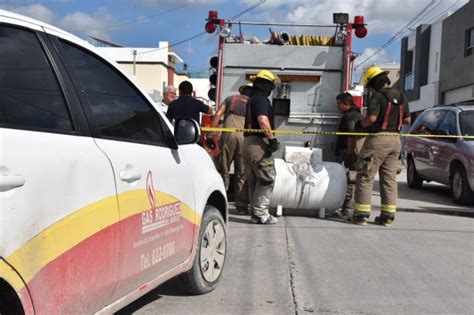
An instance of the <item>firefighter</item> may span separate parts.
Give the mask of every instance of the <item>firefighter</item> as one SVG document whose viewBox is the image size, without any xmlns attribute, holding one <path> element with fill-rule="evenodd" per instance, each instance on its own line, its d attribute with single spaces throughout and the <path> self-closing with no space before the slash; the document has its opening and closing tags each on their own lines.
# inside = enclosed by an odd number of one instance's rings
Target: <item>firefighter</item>
<svg viewBox="0 0 474 315">
<path fill-rule="evenodd" d="M 355 185 L 356 164 L 356 160 L 362 146 L 364 138 L 355 136 L 340 135 L 337 139 L 335 155 L 340 158 L 341 158 L 347 171 L 347 182 L 348 182 L 345 199 L 341 209 L 335 211 L 335 216 L 347 220 L 351 219 L 353 212 L 353 193 Z M 351 93 L 345 92 L 336 96 L 337 108 L 343 115 L 338 128 L 338 132 L 355 132 L 355 126 L 362 120 L 362 116 L 359 107 L 355 105 Z"/>
<path fill-rule="evenodd" d="M 391 83 L 385 71 L 376 66 L 372 66 L 362 76 L 363 84 L 373 91 L 368 104 L 366 116 L 362 120 L 360 124 L 365 131 L 371 133 L 387 133 L 389 136 L 372 135 L 367 137 L 357 160 L 357 177 L 354 200 L 354 213 L 352 219 L 353 223 L 366 226 L 371 210 L 371 199 L 374 177 L 379 171 L 380 183 L 381 207 L 381 215 L 375 218 L 376 223 L 385 226 L 390 226 L 395 218 L 397 199 L 397 182 L 396 178 L 401 147 L 399 135 L 403 124 L 411 124 L 409 107 L 402 94 L 389 87 Z"/>
<path fill-rule="evenodd" d="M 244 132 L 244 150 L 245 172 L 248 184 L 250 206 L 251 210 L 251 222 L 259 224 L 275 224 L 278 220 L 269 213 L 269 207 L 275 179 L 275 168 L 272 153 L 279 149 L 279 143 L 272 132 L 268 131 L 254 133 Z M 267 70 L 261 70 L 255 77 L 251 96 L 247 104 L 245 123 L 246 129 L 273 130 L 273 112 L 271 104 L 268 98 L 275 87 L 276 75 Z"/>
<path fill-rule="evenodd" d="M 234 172 L 235 176 L 234 187 L 234 196 L 236 209 L 239 214 L 248 214 L 248 190 L 244 171 L 243 148 L 244 137 L 242 132 L 223 132 L 219 141 L 219 150 L 215 156 L 214 161 L 216 168 L 223 178 L 226 190 L 229 188 L 230 180 L 229 172 L 232 162 L 234 162 Z M 243 129 L 244 127 L 247 102 L 252 91 L 252 83 L 247 83 L 239 88 L 240 95 L 235 95 L 227 97 L 221 104 L 217 113 L 213 118 L 211 122 L 211 127 L 217 128 L 221 117 L 224 116 L 224 128 L 238 128 Z M 209 134 L 207 139 L 214 142 L 214 138 L 213 134 Z M 207 145 L 210 142 L 206 141 Z"/>
</svg>

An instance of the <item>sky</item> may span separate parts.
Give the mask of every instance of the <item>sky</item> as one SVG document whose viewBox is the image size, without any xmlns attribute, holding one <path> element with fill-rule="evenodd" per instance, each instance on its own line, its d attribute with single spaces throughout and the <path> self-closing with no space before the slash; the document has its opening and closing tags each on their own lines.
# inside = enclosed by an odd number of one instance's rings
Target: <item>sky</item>
<svg viewBox="0 0 474 315">
<path fill-rule="evenodd" d="M 332 24 L 332 12 L 348 12 L 351 22 L 356 15 L 363 15 L 368 29 L 368 35 L 362 39 L 355 38 L 353 42 L 353 51 L 361 55 L 356 59 L 356 65 L 365 61 L 358 69 L 358 75 L 363 67 L 381 63 L 398 63 L 400 59 L 400 38 L 412 33 L 419 24 L 430 23 L 466 4 L 468 0 L 326 0 L 158 0 L 46 0 L 42 1 L 20 0 L 0 0 L 0 9 L 12 11 L 49 23 L 85 39 L 90 35 L 96 36 L 127 47 L 158 47 L 158 42 L 163 41 L 178 43 L 203 32 L 209 10 L 217 10 L 220 18 L 231 19 L 257 4 L 262 4 L 237 18 L 242 21 L 257 21 L 308 24 Z M 186 63 L 190 72 L 207 71 L 209 58 L 217 53 L 218 38 L 216 34 L 205 34 L 175 46 L 172 48 Z M 241 26 L 244 37 L 256 36 L 261 40 L 266 40 L 271 36 L 267 26 Z M 273 27 L 274 31 L 284 31 L 290 34 L 325 35 L 323 29 L 288 27 Z M 238 34 L 238 27 L 234 26 L 233 33 Z M 178 65 L 178 70 L 182 70 L 182 65 Z"/>
</svg>

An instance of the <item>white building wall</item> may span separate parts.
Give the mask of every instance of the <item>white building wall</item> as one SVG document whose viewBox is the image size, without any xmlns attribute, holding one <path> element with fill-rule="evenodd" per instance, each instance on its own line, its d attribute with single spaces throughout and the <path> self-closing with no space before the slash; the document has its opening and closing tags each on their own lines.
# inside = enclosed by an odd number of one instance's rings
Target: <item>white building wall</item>
<svg viewBox="0 0 474 315">
<path fill-rule="evenodd" d="M 192 78 L 188 80 L 192 83 L 192 85 L 197 97 L 210 101 L 208 98 L 208 92 L 211 87 L 210 86 L 209 79 L 207 78 Z"/>
<path fill-rule="evenodd" d="M 445 104 L 449 104 L 463 101 L 467 100 L 474 99 L 474 85 L 470 85 L 468 86 L 452 90 L 445 92 Z"/>
<path fill-rule="evenodd" d="M 410 102 L 410 108 L 411 112 L 421 111 L 423 110 L 439 104 L 438 96 L 439 92 L 440 68 L 440 60 L 442 37 L 442 23 L 443 19 L 441 19 L 431 25 L 430 42 L 430 47 L 428 71 L 428 83 L 420 88 L 420 96 L 418 100 Z M 415 35 L 409 36 L 409 48 L 411 43 L 415 41 Z M 415 60 L 414 56 L 413 60 Z"/>
<path fill-rule="evenodd" d="M 155 48 L 143 48 L 121 47 L 96 47 L 98 51 L 104 54 L 110 58 L 118 62 L 133 62 L 134 58 L 134 51 L 136 52 L 135 59 L 138 62 L 162 62 L 168 65 L 168 56 L 171 56 L 179 62 L 182 62 L 182 59 L 174 53 L 168 51 L 168 42 L 159 42 L 159 47 Z"/>
<path fill-rule="evenodd" d="M 168 84 L 168 68 L 166 65 L 173 67 L 176 62 L 182 62 L 181 58 L 173 52 L 169 51 L 168 46 L 168 42 L 159 42 L 159 47 L 155 48 L 142 48 L 120 47 L 96 47 L 98 51 L 108 58 L 117 62 L 121 68 L 127 72 L 130 76 L 134 77 L 135 81 L 143 88 L 148 91 L 155 101 L 161 101 L 163 92 L 163 87 Z M 189 78 L 184 75 L 174 74 L 174 86 L 178 87 L 179 83 Z M 135 60 L 135 74 L 133 70 L 133 63 Z"/>
<path fill-rule="evenodd" d="M 138 84 L 147 90 L 157 90 L 161 92 L 163 88 L 163 84 L 167 84 L 168 77 L 167 75 L 168 71 L 166 67 L 162 65 L 158 64 L 151 65 L 147 64 L 136 64 L 135 69 L 135 79 Z M 133 76 L 133 64 L 123 64 L 119 63 L 119 66 Z"/>
</svg>

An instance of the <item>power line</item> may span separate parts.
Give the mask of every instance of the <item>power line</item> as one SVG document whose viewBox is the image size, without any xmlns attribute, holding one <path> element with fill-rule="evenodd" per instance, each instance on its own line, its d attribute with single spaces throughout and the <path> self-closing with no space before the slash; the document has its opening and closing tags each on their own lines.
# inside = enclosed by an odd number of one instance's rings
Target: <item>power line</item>
<svg viewBox="0 0 474 315">
<path fill-rule="evenodd" d="M 167 46 L 158 48 L 152 49 L 138 53 L 141 55 L 161 50 L 168 49 L 175 46 L 182 44 L 197 38 L 207 33 L 208 32 L 204 31 L 203 32 L 196 34 L 190 37 L 174 43 Z"/>
<path fill-rule="evenodd" d="M 418 13 L 416 19 L 412 19 L 412 21 L 409 26 L 405 29 L 400 31 L 392 37 L 393 40 L 386 42 L 383 46 L 379 48 L 371 55 L 365 59 L 355 67 L 355 69 L 359 68 L 363 64 L 365 63 L 379 53 L 384 49 L 392 45 L 395 41 L 404 36 L 411 31 L 411 27 L 417 23 L 424 24 L 431 24 L 439 18 L 458 5 L 461 0 L 458 0 L 453 4 L 446 9 L 442 9 L 437 12 L 435 11 L 440 8 L 440 5 L 444 2 L 441 0 L 434 6 L 427 10 L 422 14 Z M 429 15 L 434 16 L 434 14 L 438 14 L 433 18 L 429 19 Z M 422 9 L 422 11 L 426 9 L 426 7 Z M 423 23 L 421 23 L 422 19 L 424 19 Z M 431 5 L 431 2 L 427 7 Z"/>
<path fill-rule="evenodd" d="M 445 10 L 443 11 L 439 14 L 430 20 L 427 24 L 431 24 L 435 22 L 441 17 L 446 14 L 458 5 L 458 4 L 462 1 L 458 0 Z M 456 11 L 458 9 L 457 7 Z"/>
<path fill-rule="evenodd" d="M 192 2 L 188 2 L 186 3 L 169 9 L 162 12 L 160 12 L 145 17 L 141 17 L 134 20 L 130 20 L 125 22 L 106 26 L 94 29 L 82 30 L 69 30 L 69 32 L 85 32 L 96 31 L 123 26 L 141 22 L 153 18 L 181 9 L 192 4 Z"/>
<path fill-rule="evenodd" d="M 238 18 L 249 12 L 262 5 L 267 1 L 265 0 L 259 0 L 259 2 L 251 6 L 243 11 L 232 17 L 231 16 L 231 20 L 237 19 Z"/>
<path fill-rule="evenodd" d="M 180 41 L 164 47 L 157 48 L 142 52 L 138 53 L 141 54 L 141 55 L 161 50 L 166 49 L 168 49 L 187 42 L 197 38 L 208 33 L 205 31 L 202 32 L 194 35 L 190 37 Z M 232 17 L 231 19 L 235 19 L 253 10 L 267 1 L 265 0 L 259 0 L 259 2 L 238 13 L 238 14 Z"/>
<path fill-rule="evenodd" d="M 353 68 L 356 70 L 383 50 L 391 45 L 403 35 L 406 31 L 411 26 L 422 17 L 424 16 L 426 11 L 436 3 L 436 0 L 433 0 L 421 10 L 407 23 L 394 35 L 386 42 L 380 47 L 372 54 L 366 58 Z"/>
</svg>

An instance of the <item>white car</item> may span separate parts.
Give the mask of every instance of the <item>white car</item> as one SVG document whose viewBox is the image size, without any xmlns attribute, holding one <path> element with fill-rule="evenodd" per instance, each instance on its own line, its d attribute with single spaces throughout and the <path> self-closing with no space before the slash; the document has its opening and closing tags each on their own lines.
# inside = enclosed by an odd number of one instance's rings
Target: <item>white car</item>
<svg viewBox="0 0 474 315">
<path fill-rule="evenodd" d="M 227 202 L 223 183 L 207 153 L 195 143 L 199 137 L 199 126 L 192 120 L 178 121 L 174 130 L 163 114 L 152 105 L 153 101 L 114 63 L 99 55 L 93 47 L 82 40 L 47 24 L 5 11 L 0 10 L 0 314 L 70 314 L 111 313 L 123 307 L 167 280 L 181 274 L 180 279 L 190 293 L 197 294 L 208 292 L 215 288 L 222 273 L 226 255 Z"/>
</svg>

